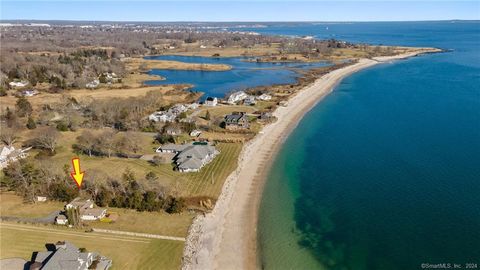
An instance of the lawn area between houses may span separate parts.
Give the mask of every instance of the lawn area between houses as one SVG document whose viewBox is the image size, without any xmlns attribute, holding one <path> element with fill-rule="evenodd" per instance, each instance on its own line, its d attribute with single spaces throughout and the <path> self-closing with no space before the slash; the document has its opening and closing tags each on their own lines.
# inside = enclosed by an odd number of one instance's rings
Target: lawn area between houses
<svg viewBox="0 0 480 270">
<path fill-rule="evenodd" d="M 85 228 L 95 228 L 152 234 L 180 237 L 186 237 L 188 230 L 190 224 L 195 215 L 187 211 L 179 214 L 170 214 L 163 212 L 141 212 L 131 209 L 127 209 L 108 207 L 108 213 L 117 216 L 116 221 L 109 223 L 102 221 L 94 221 L 84 222 Z M 10 192 L 0 192 L 0 216 L 37 218 L 46 216 L 55 211 L 64 209 L 65 203 L 57 201 L 42 202 L 34 203 L 25 203 L 21 197 Z M 64 228 L 64 226 L 56 226 L 52 225 L 53 227 Z"/>
<path fill-rule="evenodd" d="M 33 251 L 45 251 L 45 244 L 64 240 L 69 241 L 80 248 L 85 248 L 89 251 L 94 251 L 113 260 L 112 270 L 119 269 L 179 269 L 180 267 L 184 242 L 180 241 L 161 240 L 138 237 L 122 236 L 109 234 L 81 232 L 47 226 L 36 226 L 2 222 L 0 225 L 0 232 L 1 236 L 0 245 L 0 259 L 19 257 L 29 261 Z"/>
<path fill-rule="evenodd" d="M 187 173 L 183 173 L 173 170 L 173 164 L 162 164 L 155 166 L 147 161 L 133 158 L 103 157 L 90 157 L 87 155 L 77 155 L 72 151 L 71 144 L 80 133 L 78 132 L 62 132 L 62 138 L 59 143 L 61 146 L 58 150 L 55 156 L 47 158 L 51 163 L 61 167 L 65 164 L 69 167 L 72 157 L 80 156 L 81 169 L 85 171 L 85 178 L 89 180 L 89 173 L 96 173 L 100 172 L 109 176 L 120 178 L 127 168 L 132 171 L 140 181 L 149 172 L 153 172 L 157 175 L 159 183 L 170 188 L 174 188 L 182 196 L 188 197 L 201 196 L 207 196 L 216 199 L 219 195 L 224 182 L 226 178 L 237 166 L 237 160 L 242 147 L 242 143 L 218 143 L 216 147 L 221 152 L 215 159 L 200 170 L 200 172 Z M 142 141 L 142 154 L 153 154 L 155 148 L 159 146 L 158 144 L 152 144 L 153 137 L 149 135 L 144 135 Z"/>
<path fill-rule="evenodd" d="M 102 229 L 123 231 L 163 235 L 168 236 L 183 237 L 187 236 L 188 229 L 195 215 L 195 214 L 186 211 L 179 214 L 169 214 L 162 212 L 141 212 L 131 209 L 124 209 L 108 207 L 108 213 L 119 215 L 115 222 L 109 223 L 101 221 L 86 222 L 87 225 L 92 228 L 98 228 Z"/>
</svg>

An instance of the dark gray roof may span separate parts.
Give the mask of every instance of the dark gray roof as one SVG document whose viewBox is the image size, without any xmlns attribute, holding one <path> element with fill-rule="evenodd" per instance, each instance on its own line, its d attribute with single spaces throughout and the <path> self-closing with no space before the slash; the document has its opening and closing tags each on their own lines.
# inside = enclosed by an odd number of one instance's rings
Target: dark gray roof
<svg viewBox="0 0 480 270">
<path fill-rule="evenodd" d="M 231 114 L 225 116 L 225 123 L 228 124 L 235 124 L 239 122 L 241 118 L 246 118 L 246 114 L 243 112 L 235 112 Z"/>
</svg>

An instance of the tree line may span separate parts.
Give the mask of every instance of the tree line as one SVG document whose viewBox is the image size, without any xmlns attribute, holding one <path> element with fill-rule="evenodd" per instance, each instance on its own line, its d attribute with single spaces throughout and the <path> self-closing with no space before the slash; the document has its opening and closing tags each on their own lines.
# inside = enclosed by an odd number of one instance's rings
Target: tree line
<svg viewBox="0 0 480 270">
<path fill-rule="evenodd" d="M 0 181 L 0 187 L 14 191 L 19 195 L 24 197 L 26 201 L 34 202 L 37 196 L 46 196 L 51 200 L 55 200 L 64 202 L 68 202 L 81 195 L 91 197 L 97 205 L 104 207 L 111 207 L 135 209 L 139 211 L 163 211 L 169 213 L 178 213 L 184 211 L 187 207 L 185 199 L 179 196 L 176 191 L 167 189 L 158 184 L 158 177 L 152 172 L 147 173 L 143 179 L 137 178 L 133 172 L 127 168 L 119 179 L 106 176 L 98 176 L 94 171 L 90 177 L 85 179 L 80 192 L 69 176 L 69 166 L 67 163 L 62 170 L 53 169 L 47 162 L 34 162 L 27 159 L 9 164 L 4 170 L 4 176 Z"/>
</svg>

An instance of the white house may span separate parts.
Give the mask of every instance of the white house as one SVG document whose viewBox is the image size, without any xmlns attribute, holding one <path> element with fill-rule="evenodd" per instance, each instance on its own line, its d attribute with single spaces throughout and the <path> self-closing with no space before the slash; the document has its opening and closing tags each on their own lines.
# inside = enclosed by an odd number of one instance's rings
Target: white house
<svg viewBox="0 0 480 270">
<path fill-rule="evenodd" d="M 25 87 L 30 83 L 27 81 L 14 81 L 9 83 L 10 87 L 15 88 L 20 88 Z"/>
<path fill-rule="evenodd" d="M 58 215 L 55 219 L 55 223 L 58 225 L 66 225 L 68 224 L 68 220 L 66 216 L 64 215 Z"/>
<path fill-rule="evenodd" d="M 272 96 L 264 93 L 265 94 L 260 95 L 257 99 L 265 101 L 271 100 L 272 98 Z"/>
<path fill-rule="evenodd" d="M 103 208 L 90 208 L 85 210 L 84 210 L 80 217 L 83 220 L 87 221 L 91 221 L 98 220 L 105 217 L 106 215 L 107 209 Z"/>
<path fill-rule="evenodd" d="M 232 104 L 236 104 L 235 103 L 243 100 L 247 98 L 249 96 L 243 91 L 239 91 L 231 94 L 228 98 L 228 103 Z"/>
<path fill-rule="evenodd" d="M 106 216 L 107 209 L 95 207 L 95 205 L 93 201 L 89 199 L 82 199 L 78 197 L 72 201 L 66 205 L 65 204 L 65 209 L 68 210 L 68 209 L 77 208 L 79 212 L 81 221 L 82 220 L 89 221 L 96 220 L 100 219 Z"/>
<path fill-rule="evenodd" d="M 218 102 L 218 99 L 215 97 L 207 97 L 207 98 L 204 103 L 207 106 L 216 106 Z"/>
<path fill-rule="evenodd" d="M 166 111 L 161 111 L 150 114 L 148 119 L 151 121 L 158 122 L 171 122 L 175 121 L 176 117 L 177 116 L 173 113 Z"/>
</svg>

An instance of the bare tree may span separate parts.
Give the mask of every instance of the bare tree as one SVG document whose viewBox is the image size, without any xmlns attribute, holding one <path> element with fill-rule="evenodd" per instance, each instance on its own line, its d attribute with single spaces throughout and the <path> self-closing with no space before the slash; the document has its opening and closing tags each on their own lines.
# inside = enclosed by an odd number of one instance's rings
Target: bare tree
<svg viewBox="0 0 480 270">
<path fill-rule="evenodd" d="M 18 139 L 17 130 L 10 128 L 2 128 L 0 131 L 0 139 L 6 146 L 11 147 L 16 141 Z"/>
<path fill-rule="evenodd" d="M 55 128 L 49 127 L 49 128 L 41 130 L 38 132 L 36 137 L 34 140 L 34 145 L 39 148 L 42 148 L 48 150 L 53 154 L 55 151 L 59 137 L 59 133 Z"/>
</svg>

